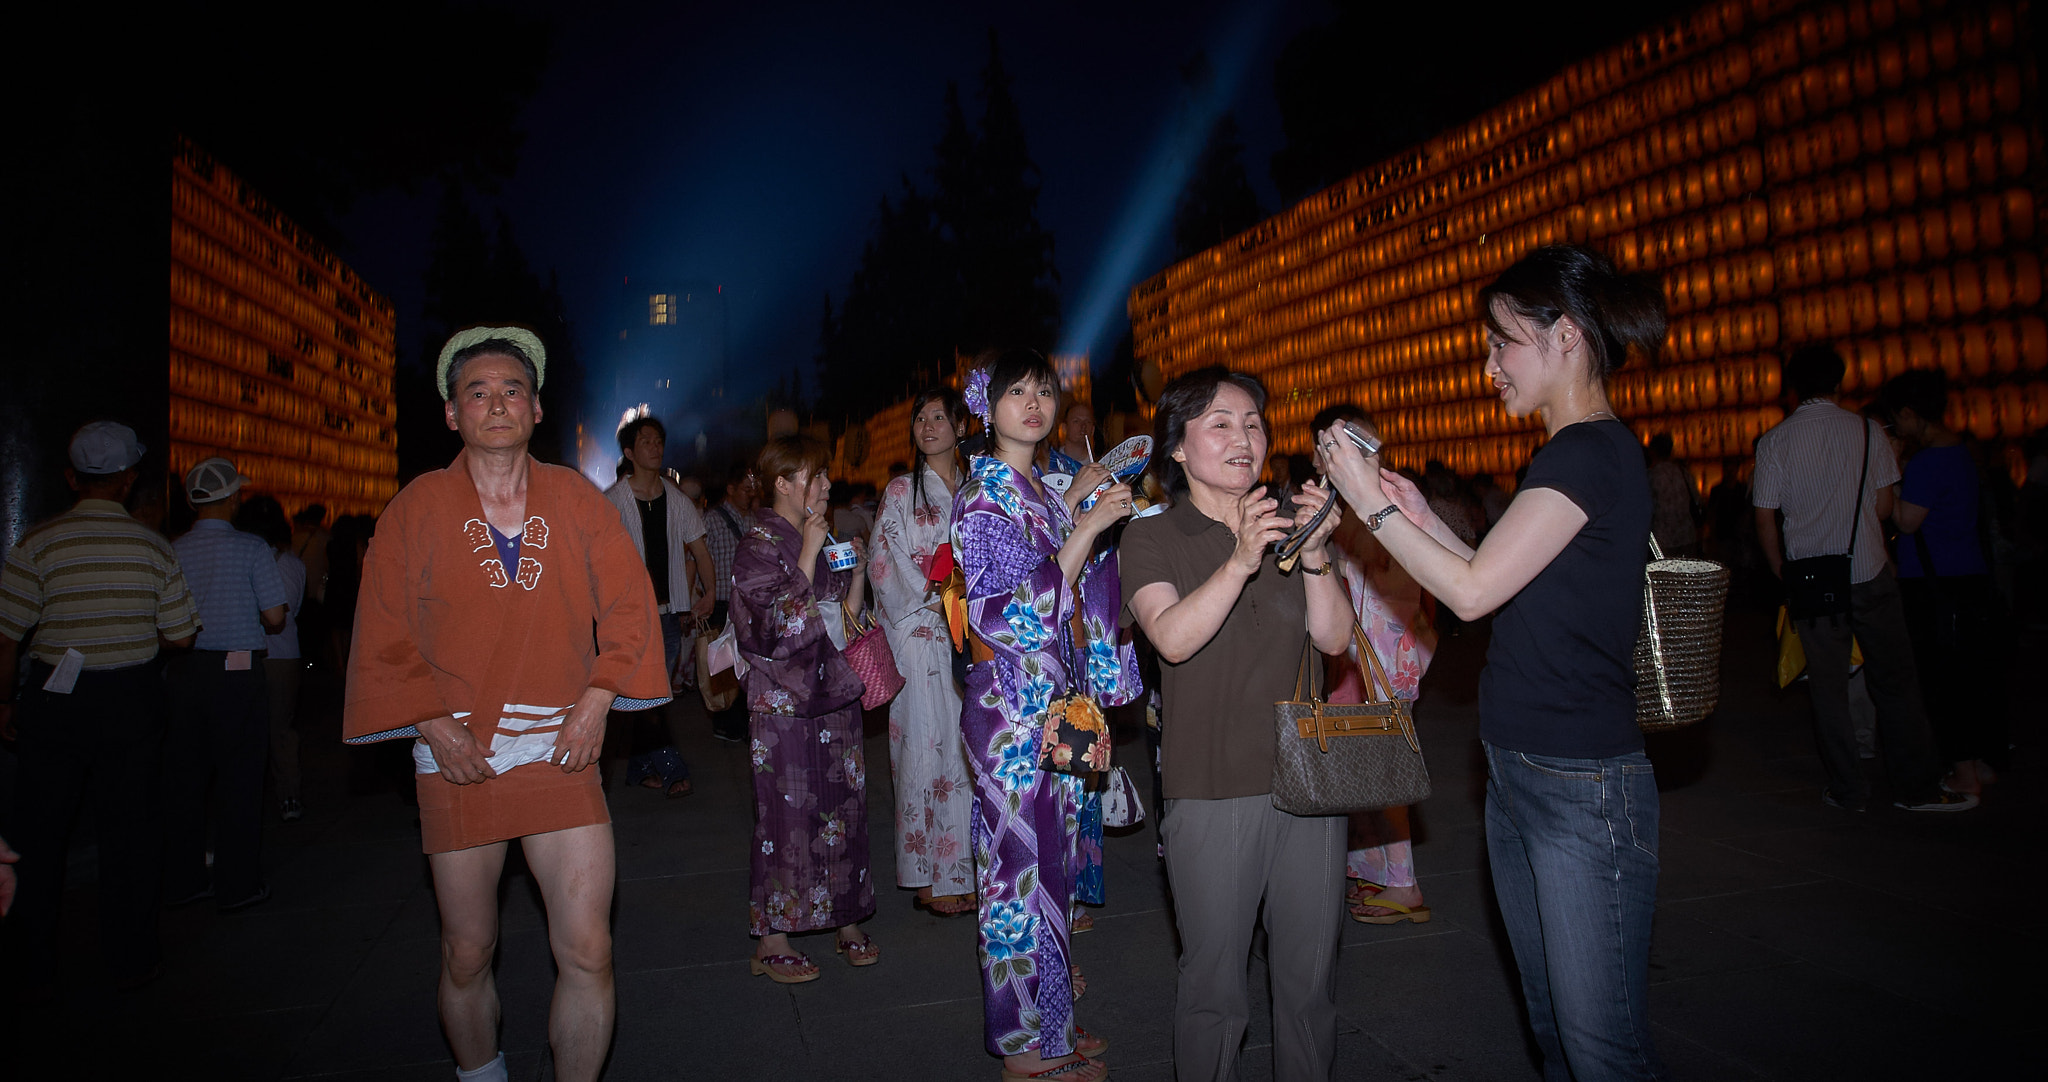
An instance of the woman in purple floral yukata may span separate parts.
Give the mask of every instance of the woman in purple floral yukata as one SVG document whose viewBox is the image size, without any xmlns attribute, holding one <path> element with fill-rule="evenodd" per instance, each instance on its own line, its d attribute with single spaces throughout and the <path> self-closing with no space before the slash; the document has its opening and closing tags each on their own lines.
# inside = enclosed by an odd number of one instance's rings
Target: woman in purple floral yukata
<svg viewBox="0 0 2048 1082">
<path fill-rule="evenodd" d="M 1057 414 L 1058 384 L 1053 368 L 1036 352 L 1018 349 L 985 355 L 965 390 L 968 404 L 988 425 L 991 455 L 975 457 L 953 508 L 953 546 L 966 581 L 971 664 L 961 722 L 975 783 L 973 835 L 980 895 L 978 911 L 987 1049 L 1003 1058 L 1005 1080 L 1048 1078 L 1069 1082 L 1096 1082 L 1108 1074 L 1099 1057 L 1108 1043 L 1074 1026 L 1073 999 L 1077 987 L 1067 946 L 1081 860 L 1077 843 L 1084 779 L 1039 769 L 1041 735 L 1051 703 L 1069 692 L 1086 692 L 1102 707 L 1129 702 L 1141 692 L 1134 651 L 1118 639 L 1119 584 L 1113 550 L 1099 543 L 1109 526 L 1132 512 L 1129 486 L 1113 484 L 1088 511 L 1077 513 L 1041 484 L 1033 461 Z M 1093 465 L 1077 476 L 1070 491 L 1077 501 L 1108 475 Z M 1070 628 L 1079 609 L 1080 642 Z"/>
<path fill-rule="evenodd" d="M 875 912 L 870 874 L 861 709 L 863 685 L 827 634 L 828 622 L 842 619 L 840 605 L 860 607 L 865 583 L 864 567 L 832 573 L 822 550 L 826 543 L 827 447 L 810 436 L 785 436 L 770 441 L 758 457 L 757 474 L 768 486 L 774 502 L 758 510 L 734 557 L 730 612 L 745 663 L 756 818 L 751 864 L 750 933 L 760 939 L 750 970 L 782 984 L 816 980 L 820 969 L 789 945 L 788 934 L 838 928 L 836 950 L 856 967 L 879 962 L 880 949 L 857 925 Z"/>
</svg>

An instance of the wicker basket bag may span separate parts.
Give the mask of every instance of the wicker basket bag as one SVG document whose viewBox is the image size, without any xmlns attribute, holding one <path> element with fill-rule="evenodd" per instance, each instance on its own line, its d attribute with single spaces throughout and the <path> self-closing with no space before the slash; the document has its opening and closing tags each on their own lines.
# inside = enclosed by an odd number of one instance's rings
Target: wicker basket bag
<svg viewBox="0 0 2048 1082">
<path fill-rule="evenodd" d="M 1664 557 L 1654 537 L 1649 540 L 1653 559 L 1646 565 L 1643 619 L 1635 655 L 1639 727 L 1645 731 L 1667 730 L 1694 723 L 1714 711 L 1718 701 L 1720 648 L 1730 571 L 1715 561 Z"/>
</svg>

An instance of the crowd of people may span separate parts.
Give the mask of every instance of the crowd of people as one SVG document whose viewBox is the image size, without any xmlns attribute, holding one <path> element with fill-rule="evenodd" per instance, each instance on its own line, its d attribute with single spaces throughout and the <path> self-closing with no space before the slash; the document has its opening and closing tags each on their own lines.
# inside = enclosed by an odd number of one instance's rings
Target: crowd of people
<svg viewBox="0 0 2048 1082">
<path fill-rule="evenodd" d="M 1104 807 L 1133 770 L 1147 781 L 1180 945 L 1172 1053 L 1181 1080 L 1234 1079 L 1249 1023 L 1248 956 L 1264 928 L 1277 1079 L 1329 1079 L 1336 1061 L 1337 942 L 1345 923 L 1427 922 L 1407 807 L 1301 816 L 1274 807 L 1274 708 L 1307 678 L 1339 705 L 1376 694 L 1365 672 L 1385 669 L 1388 695 L 1415 701 L 1441 634 L 1491 618 L 1479 698 L 1490 875 L 1547 1077 L 1664 1078 L 1647 1015 L 1648 954 L 1659 870 L 1659 791 L 1636 717 L 1634 653 L 1650 547 L 1781 577 L 1805 653 L 1827 804 L 1860 812 L 1873 795 L 1860 758 L 1881 754 L 1889 800 L 1909 811 L 1966 810 L 1996 778 L 2007 745 L 1994 676 L 1999 623 L 2036 580 L 2048 462 L 2034 444 L 2027 492 L 1999 494 L 1991 467 L 1950 427 L 1938 373 L 1899 376 L 1862 417 L 1840 407 L 1841 359 L 1824 346 L 1796 352 L 1785 371 L 1800 406 L 1704 497 L 1664 435 L 1643 441 L 1611 411 L 1605 379 L 1665 337 L 1661 293 L 1588 249 L 1553 245 L 1528 255 L 1482 291 L 1489 377 L 1509 415 L 1539 421 L 1547 438 L 1509 488 L 1432 463 L 1414 475 L 1382 467 L 1369 414 L 1341 403 L 1314 418 L 1311 455 L 1272 455 L 1261 381 L 1220 365 L 1179 374 L 1158 397 L 1145 476 L 1110 473 L 1091 412 L 1030 349 L 985 352 L 960 388 L 930 387 L 911 403 L 914 455 L 881 490 L 831 479 L 825 442 L 778 431 L 716 491 L 665 468 L 667 430 L 651 415 L 621 427 L 618 480 L 605 490 L 528 454 L 546 373 L 546 348 L 523 327 L 468 327 L 445 344 L 435 375 L 461 454 L 406 486 L 374 523 L 308 509 L 294 519 L 218 457 L 182 479 L 195 522 L 171 542 L 127 506 L 144 450 L 121 424 L 87 424 L 69 447 L 76 507 L 24 536 L 0 572 L 0 669 L 14 674 L 0 717 L 22 756 L 11 850 L 0 842 L 0 904 L 17 985 L 49 985 L 71 817 L 89 803 L 101 838 L 100 935 L 124 985 L 155 974 L 157 910 L 207 900 L 230 912 L 268 899 L 260 849 L 266 798 L 286 822 L 304 814 L 293 721 L 306 664 L 324 656 L 346 673 L 343 739 L 404 749 L 441 922 L 438 1010 L 460 1079 L 505 1079 L 495 981 L 500 877 L 515 841 L 542 892 L 558 976 L 548 1033 L 557 1078 L 596 1078 L 611 1040 L 614 853 L 605 772 L 678 798 L 692 793 L 681 694 L 703 693 L 715 738 L 744 742 L 754 809 L 747 910 L 752 974 L 792 985 L 825 977 L 800 937 L 831 931 L 834 956 L 857 969 L 882 963 L 871 840 L 893 836 L 894 885 L 920 910 L 975 922 L 987 1048 L 1006 1080 L 1107 1078 L 1109 1039 L 1077 1024 L 1087 982 L 1070 949 L 1105 897 Z M 875 707 L 877 636 L 904 682 L 886 706 L 895 831 L 872 829 L 862 712 Z M 1848 693 L 1852 636 L 1866 657 L 1875 741 L 1862 753 Z M 1145 727 L 1147 757 L 1108 759 L 1117 722 Z M 730 705 L 709 693 L 719 675 L 740 681 Z"/>
</svg>

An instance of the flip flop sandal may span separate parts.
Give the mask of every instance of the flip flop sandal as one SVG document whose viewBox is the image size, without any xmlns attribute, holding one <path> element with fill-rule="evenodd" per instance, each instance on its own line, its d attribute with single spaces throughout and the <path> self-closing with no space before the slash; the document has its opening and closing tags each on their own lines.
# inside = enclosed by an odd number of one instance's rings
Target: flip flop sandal
<svg viewBox="0 0 2048 1082">
<path fill-rule="evenodd" d="M 1381 885 L 1365 880 L 1352 877 L 1347 892 L 1347 901 L 1354 905 L 1367 902 L 1371 898 L 1386 889 Z"/>
<path fill-rule="evenodd" d="M 852 941 L 841 939 L 835 941 L 835 952 L 845 957 L 849 964 L 855 967 L 863 967 L 873 965 L 879 962 L 880 958 L 879 946 L 864 932 L 860 939 Z"/>
<path fill-rule="evenodd" d="M 975 913 L 977 909 L 977 904 L 974 894 L 962 895 L 938 896 L 928 898 L 913 896 L 914 906 L 942 918 L 954 917 Z M 951 905 L 958 908 L 942 907 L 939 902 L 952 899 Z"/>
<path fill-rule="evenodd" d="M 1079 934 L 1095 930 L 1095 920 L 1092 913 L 1083 912 L 1072 920 L 1070 927 L 1070 934 Z"/>
<path fill-rule="evenodd" d="M 764 957 L 757 956 L 750 959 L 750 975 L 768 976 L 775 983 L 791 984 L 804 983 L 818 979 L 822 974 L 806 955 L 772 955 Z M 788 974 L 771 967 L 778 965 L 795 967 L 804 966 L 812 967 L 808 974 Z"/>
<path fill-rule="evenodd" d="M 1351 910 L 1352 919 L 1361 923 L 1377 925 L 1389 925 L 1405 921 L 1417 924 L 1426 923 L 1431 919 L 1431 908 L 1423 904 L 1412 908 L 1388 901 L 1374 899 L 1355 904 Z M 1387 909 L 1393 911 L 1380 915 L 1365 915 L 1358 910 L 1362 907 Z"/>
<path fill-rule="evenodd" d="M 1005 1068 L 1002 1073 L 1002 1082 L 1030 1082 L 1034 1080 L 1051 1080 L 1056 1081 L 1086 1077 L 1093 1068 L 1102 1067 L 1104 1072 L 1095 1078 L 1107 1079 L 1106 1065 L 1086 1057 L 1059 1066 L 1029 1073 L 1014 1072 Z"/>
<path fill-rule="evenodd" d="M 1074 1029 L 1075 1040 L 1074 1045 L 1074 1052 L 1088 1059 L 1097 1059 L 1105 1055 L 1110 1043 L 1106 1038 L 1094 1035 L 1076 1025 Z"/>
</svg>

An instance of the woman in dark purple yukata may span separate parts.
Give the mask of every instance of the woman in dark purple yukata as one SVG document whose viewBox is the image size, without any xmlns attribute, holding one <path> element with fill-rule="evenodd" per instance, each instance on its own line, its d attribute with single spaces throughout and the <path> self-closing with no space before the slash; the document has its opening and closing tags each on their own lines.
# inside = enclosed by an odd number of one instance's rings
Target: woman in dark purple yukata
<svg viewBox="0 0 2048 1082">
<path fill-rule="evenodd" d="M 1040 482 L 1034 460 L 1058 413 L 1058 379 L 1045 358 L 1027 349 L 987 354 L 967 382 L 966 400 L 988 427 L 990 455 L 974 457 L 953 509 L 953 546 L 965 578 L 972 656 L 961 722 L 976 787 L 972 836 L 978 871 L 980 959 L 984 984 L 986 1048 L 1004 1059 L 1003 1078 L 1096 1082 L 1106 1076 L 1106 1041 L 1074 1026 L 1073 1001 L 1078 984 L 1067 949 L 1081 863 L 1077 844 L 1084 778 L 1039 769 L 1042 730 L 1052 701 L 1071 692 L 1086 692 L 1102 707 L 1129 702 L 1141 691 L 1134 651 L 1118 638 L 1119 583 L 1113 549 L 1099 543 L 1108 527 L 1131 513 L 1131 489 L 1119 483 L 1108 488 L 1088 511 L 1077 513 Z M 1108 476 L 1098 465 L 1076 477 L 1070 492 L 1077 500 Z M 1071 629 L 1078 608 L 1081 634 Z"/>
<path fill-rule="evenodd" d="M 751 865 L 750 931 L 759 940 L 750 971 L 784 984 L 816 980 L 820 969 L 789 945 L 788 934 L 837 928 L 836 950 L 856 967 L 879 962 L 880 949 L 858 926 L 876 907 L 869 869 L 867 814 L 860 700 L 864 686 L 827 633 L 828 622 L 841 620 L 841 602 L 858 609 L 866 582 L 862 565 L 833 573 L 825 556 L 828 449 L 820 440 L 798 435 L 772 439 L 760 454 L 756 468 L 774 502 L 759 509 L 734 555 L 730 610 L 739 649 L 749 669 L 743 680 L 749 706 L 756 820 Z"/>
</svg>

